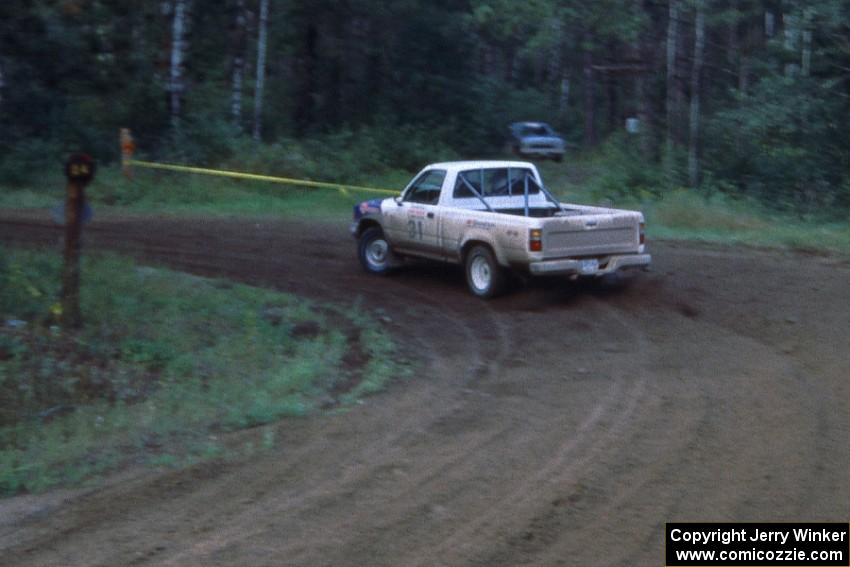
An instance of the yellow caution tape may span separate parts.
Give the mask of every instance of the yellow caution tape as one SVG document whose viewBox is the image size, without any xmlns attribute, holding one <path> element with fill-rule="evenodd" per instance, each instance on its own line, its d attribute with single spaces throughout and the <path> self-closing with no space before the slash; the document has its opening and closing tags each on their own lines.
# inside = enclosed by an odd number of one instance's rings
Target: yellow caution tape
<svg viewBox="0 0 850 567">
<path fill-rule="evenodd" d="M 233 178 L 254 180 L 309 187 L 337 189 L 347 196 L 349 189 L 359 191 L 398 195 L 400 191 L 369 187 L 322 182 L 240 172 L 225 170 L 220 170 L 172 164 L 168 164 L 135 160 L 126 160 L 124 164 L 129 165 L 154 169 L 191 173 Z"/>
</svg>

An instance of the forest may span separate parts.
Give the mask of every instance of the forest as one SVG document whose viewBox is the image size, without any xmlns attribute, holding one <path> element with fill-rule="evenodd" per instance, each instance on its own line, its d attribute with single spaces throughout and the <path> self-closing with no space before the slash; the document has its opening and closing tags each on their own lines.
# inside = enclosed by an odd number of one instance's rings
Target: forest
<svg viewBox="0 0 850 567">
<path fill-rule="evenodd" d="M 850 3 L 842 0 L 559 0 L 430 0 L 221 0 L 4 0 L 0 8 L 0 181 L 6 186 L 26 184 L 74 150 L 90 152 L 102 165 L 118 161 L 118 129 L 131 128 L 143 157 L 204 166 L 252 164 L 284 175 L 293 155 L 334 155 L 335 163 L 354 162 L 344 171 L 322 171 L 328 179 L 389 166 L 413 170 L 437 159 L 501 156 L 508 123 L 518 119 L 550 122 L 568 140 L 567 168 L 572 156 L 594 154 L 625 168 L 620 191 L 646 191 L 660 196 L 672 186 L 747 198 L 796 214 L 846 220 L 850 209 L 850 19 Z M 628 119 L 638 132 L 626 132 Z"/>
</svg>

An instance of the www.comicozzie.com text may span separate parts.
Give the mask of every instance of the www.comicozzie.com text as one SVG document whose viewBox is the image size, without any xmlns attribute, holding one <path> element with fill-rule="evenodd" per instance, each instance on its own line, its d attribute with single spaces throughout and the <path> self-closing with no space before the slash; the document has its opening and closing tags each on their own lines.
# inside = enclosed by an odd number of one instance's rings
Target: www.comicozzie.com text
<svg viewBox="0 0 850 567">
<path fill-rule="evenodd" d="M 814 530 L 810 528 L 799 528 L 784 530 L 763 530 L 758 528 L 750 529 L 745 528 L 735 529 L 719 529 L 707 531 L 693 531 L 677 528 L 670 531 L 670 540 L 677 542 L 682 541 L 697 544 L 719 544 L 727 545 L 733 542 L 777 542 L 785 545 L 793 535 L 793 542 L 841 542 L 846 541 L 847 532 L 835 530 Z"/>
</svg>

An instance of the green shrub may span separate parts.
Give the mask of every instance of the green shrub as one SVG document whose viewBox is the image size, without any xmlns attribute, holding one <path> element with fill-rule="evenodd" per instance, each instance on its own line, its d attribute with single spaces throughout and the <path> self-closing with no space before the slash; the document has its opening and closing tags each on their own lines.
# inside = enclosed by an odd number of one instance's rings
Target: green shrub
<svg viewBox="0 0 850 567">
<path fill-rule="evenodd" d="M 62 188 L 62 173 L 64 154 L 62 144 L 54 139 L 28 138 L 5 147 L 0 146 L 0 178 L 5 186 L 20 188 L 33 184 L 36 180 L 45 186 L 54 184 Z"/>
<path fill-rule="evenodd" d="M 612 136 L 580 164 L 571 164 L 570 167 L 580 167 L 591 171 L 581 185 L 584 192 L 595 202 L 607 201 L 614 202 L 638 202 L 662 197 L 666 191 L 667 183 L 660 167 L 642 158 L 637 142 L 627 134 Z"/>
<path fill-rule="evenodd" d="M 726 191 L 756 198 L 773 209 L 835 219 L 846 219 L 850 205 L 849 176 L 845 165 L 850 159 L 850 149 L 835 117 L 841 114 L 841 107 L 844 103 L 814 77 L 770 76 L 757 83 L 750 94 L 738 97 L 736 106 L 716 113 L 706 122 L 705 170 L 716 180 L 722 182 Z"/>
</svg>

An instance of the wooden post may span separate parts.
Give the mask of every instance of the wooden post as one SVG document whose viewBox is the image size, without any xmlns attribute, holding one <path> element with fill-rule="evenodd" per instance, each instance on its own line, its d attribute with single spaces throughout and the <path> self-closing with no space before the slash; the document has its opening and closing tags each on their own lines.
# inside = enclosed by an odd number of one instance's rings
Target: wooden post
<svg viewBox="0 0 850 567">
<path fill-rule="evenodd" d="M 79 305 L 80 253 L 80 245 L 85 199 L 85 187 L 94 176 L 95 168 L 95 162 L 90 156 L 83 154 L 74 154 L 66 161 L 65 171 L 67 179 L 67 193 L 65 207 L 65 230 L 64 261 L 62 277 L 61 306 L 61 321 L 64 326 L 72 328 L 78 328 L 83 324 Z"/>
<path fill-rule="evenodd" d="M 128 128 L 121 128 L 119 136 L 120 140 L 122 173 L 129 179 L 132 179 L 133 175 L 132 167 L 129 162 L 132 158 L 135 148 L 135 144 L 131 133 Z"/>
</svg>

